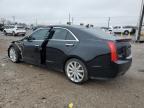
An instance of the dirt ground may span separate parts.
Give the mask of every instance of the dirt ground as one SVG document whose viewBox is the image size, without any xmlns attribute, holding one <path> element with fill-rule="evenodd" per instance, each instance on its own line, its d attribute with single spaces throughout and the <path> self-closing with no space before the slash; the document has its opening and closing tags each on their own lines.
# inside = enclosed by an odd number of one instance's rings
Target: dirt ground
<svg viewBox="0 0 144 108">
<path fill-rule="evenodd" d="M 74 104 L 74 108 L 144 108 L 144 44 L 132 44 L 133 64 L 130 70 L 123 76 L 110 81 L 103 81 L 91 80 L 86 83 L 82 85 L 78 85 L 74 84 L 67 80 L 67 79 L 63 73 L 45 69 L 28 64 L 24 63 L 15 64 L 10 61 L 7 56 L 7 49 L 11 41 L 19 39 L 20 37 L 4 36 L 0 35 L 0 108 L 67 108 L 68 104 L 72 102 Z"/>
</svg>

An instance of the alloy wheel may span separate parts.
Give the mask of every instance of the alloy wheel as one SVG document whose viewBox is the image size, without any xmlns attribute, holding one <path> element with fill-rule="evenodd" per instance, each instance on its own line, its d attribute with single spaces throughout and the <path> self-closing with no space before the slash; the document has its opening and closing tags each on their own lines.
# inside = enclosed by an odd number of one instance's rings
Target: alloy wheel
<svg viewBox="0 0 144 108">
<path fill-rule="evenodd" d="M 83 67 L 79 62 L 75 61 L 72 61 L 68 63 L 66 69 L 67 75 L 70 80 L 76 83 L 81 82 L 84 78 L 84 72 L 85 74 L 84 70 L 85 71 Z"/>
<path fill-rule="evenodd" d="M 17 57 L 16 59 L 16 53 L 14 49 L 15 48 L 10 48 L 9 54 L 10 58 L 13 62 L 16 62 Z"/>
</svg>

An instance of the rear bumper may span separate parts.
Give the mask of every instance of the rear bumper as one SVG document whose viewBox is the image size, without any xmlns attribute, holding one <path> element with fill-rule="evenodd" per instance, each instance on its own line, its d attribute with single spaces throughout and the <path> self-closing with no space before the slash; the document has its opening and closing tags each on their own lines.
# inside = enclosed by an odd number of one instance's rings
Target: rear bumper
<svg viewBox="0 0 144 108">
<path fill-rule="evenodd" d="M 132 58 L 125 60 L 119 60 L 115 62 L 114 62 L 109 65 L 105 67 L 94 67 L 96 68 L 92 67 L 88 70 L 89 72 L 89 77 L 92 79 L 100 79 L 104 80 L 107 79 L 105 80 L 110 79 L 115 78 L 115 77 L 123 75 L 127 72 L 130 67 L 132 63 Z"/>
<path fill-rule="evenodd" d="M 114 71 L 116 72 L 115 75 L 116 76 L 122 75 L 126 73 L 126 70 L 127 72 L 130 67 L 132 63 L 132 59 L 128 59 L 130 60 L 123 60 L 115 61 L 117 62 L 113 63 Z"/>
</svg>

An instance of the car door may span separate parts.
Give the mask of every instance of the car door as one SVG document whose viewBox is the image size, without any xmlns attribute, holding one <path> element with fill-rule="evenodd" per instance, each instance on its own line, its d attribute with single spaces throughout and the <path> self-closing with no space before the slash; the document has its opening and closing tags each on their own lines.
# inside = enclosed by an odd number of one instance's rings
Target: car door
<svg viewBox="0 0 144 108">
<path fill-rule="evenodd" d="M 119 26 L 119 33 L 123 33 L 124 31 L 123 27 L 121 26 Z"/>
<path fill-rule="evenodd" d="M 11 33 L 11 30 L 13 26 L 9 26 L 5 29 L 7 33 Z"/>
<path fill-rule="evenodd" d="M 49 66 L 53 66 L 57 68 L 61 68 L 63 65 L 63 63 L 67 57 L 69 52 L 75 47 L 76 47 L 77 41 L 79 40 L 76 40 L 73 36 L 73 35 L 68 29 L 55 27 L 53 30 L 54 30 L 54 35 L 53 33 L 52 39 L 50 39 L 46 47 L 46 64 Z"/>
<path fill-rule="evenodd" d="M 116 33 L 118 33 L 118 27 L 117 26 L 113 28 L 113 32 Z"/>
<path fill-rule="evenodd" d="M 39 29 L 36 31 L 27 38 L 23 40 L 23 45 L 22 52 L 23 60 L 30 63 L 35 64 L 40 64 L 41 62 L 41 48 L 42 50 L 41 46 L 44 41 L 48 36 L 49 32 L 49 29 Z"/>
<path fill-rule="evenodd" d="M 10 26 L 9 30 L 8 28 L 8 33 L 12 33 L 14 30 L 14 26 Z"/>
</svg>

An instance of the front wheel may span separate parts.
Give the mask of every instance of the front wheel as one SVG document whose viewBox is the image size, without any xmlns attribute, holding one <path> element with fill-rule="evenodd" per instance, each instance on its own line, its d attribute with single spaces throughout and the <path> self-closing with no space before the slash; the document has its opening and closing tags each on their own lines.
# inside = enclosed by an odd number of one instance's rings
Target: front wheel
<svg viewBox="0 0 144 108">
<path fill-rule="evenodd" d="M 11 61 L 15 63 L 19 62 L 19 58 L 20 60 L 19 55 L 17 49 L 15 47 L 11 46 L 8 51 L 8 54 Z"/>
<path fill-rule="evenodd" d="M 22 34 L 22 36 L 25 36 L 25 34 Z"/>
<path fill-rule="evenodd" d="M 70 81 L 71 81 L 78 84 L 82 83 L 88 80 L 88 74 L 87 69 L 84 63 L 81 61 L 77 59 L 71 59 L 67 61 L 65 67 L 65 71 L 66 75 Z"/>
</svg>

